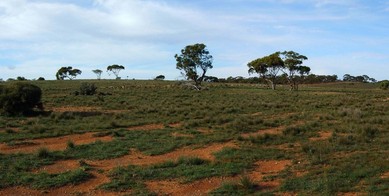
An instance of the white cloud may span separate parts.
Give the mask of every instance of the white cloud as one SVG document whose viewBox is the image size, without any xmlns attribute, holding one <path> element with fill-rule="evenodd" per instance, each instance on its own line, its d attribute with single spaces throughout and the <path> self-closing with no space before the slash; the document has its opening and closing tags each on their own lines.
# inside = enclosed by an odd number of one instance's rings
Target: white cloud
<svg viewBox="0 0 389 196">
<path fill-rule="evenodd" d="M 162 73 L 172 80 L 179 75 L 179 71 L 175 69 L 174 54 L 179 52 L 185 45 L 200 42 L 205 43 L 215 58 L 215 68 L 209 73 L 223 77 L 234 75 L 247 75 L 246 65 L 248 61 L 281 50 L 294 50 L 303 54 L 318 56 L 322 53 L 336 53 L 340 51 L 349 50 L 356 45 L 352 42 L 361 42 L 358 50 L 353 52 L 365 52 L 364 46 L 380 46 L 389 41 L 381 38 L 368 38 L 342 32 L 344 27 L 363 11 L 351 12 L 348 8 L 357 9 L 359 4 L 351 0 L 311 0 L 266 0 L 262 1 L 252 0 L 241 1 L 229 0 L 217 6 L 235 5 L 248 2 L 245 11 L 236 10 L 230 11 L 199 6 L 189 6 L 180 2 L 149 0 L 94 0 L 90 6 L 65 3 L 60 0 L 53 1 L 45 0 L 5 0 L 0 2 L 0 38 L 0 78 L 14 77 L 21 75 L 30 78 L 42 76 L 53 79 L 56 71 L 60 66 L 80 66 L 84 73 L 82 77 L 95 78 L 91 70 L 97 68 L 103 69 L 110 64 L 122 64 L 129 68 L 122 73 L 132 78 L 151 78 Z M 310 60 L 309 64 L 323 72 L 335 71 L 328 68 L 324 58 L 320 61 Z M 253 4 L 260 5 L 264 1 L 278 6 L 271 7 L 249 6 Z M 340 55 L 335 57 L 345 62 L 347 57 Z M 300 9 L 291 9 L 295 5 L 305 5 Z M 330 9 L 339 5 L 340 9 Z M 326 54 L 330 59 L 332 54 Z M 384 28 L 380 30 L 386 32 Z"/>
</svg>

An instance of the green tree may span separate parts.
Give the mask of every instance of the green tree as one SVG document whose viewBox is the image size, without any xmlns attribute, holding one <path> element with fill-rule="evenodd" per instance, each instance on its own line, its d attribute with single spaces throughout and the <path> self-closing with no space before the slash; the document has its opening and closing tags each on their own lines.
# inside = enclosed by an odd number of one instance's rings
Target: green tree
<svg viewBox="0 0 389 196">
<path fill-rule="evenodd" d="M 74 69 L 70 66 L 68 67 L 62 67 L 57 71 L 56 76 L 57 80 L 63 80 L 67 78 L 71 80 L 76 78 L 76 76 L 81 74 L 82 72 L 82 71 L 78 69 Z"/>
<path fill-rule="evenodd" d="M 102 79 L 101 78 L 101 75 L 103 71 L 99 69 L 95 69 L 97 70 L 92 70 L 92 72 L 96 74 L 98 80 Z"/>
<path fill-rule="evenodd" d="M 114 64 L 107 67 L 107 69 L 108 75 L 110 71 L 111 72 L 116 76 L 116 79 L 120 79 L 119 74 L 120 71 L 125 69 L 125 67 L 121 65 Z"/>
<path fill-rule="evenodd" d="M 164 80 L 165 78 L 165 76 L 163 75 L 159 75 L 153 80 Z"/>
<path fill-rule="evenodd" d="M 37 109 L 44 110 L 41 101 L 42 91 L 38 86 L 31 84 L 22 82 L 24 83 L 15 83 L 0 85 L 0 113 L 9 115 L 28 114 L 33 111 L 36 107 Z"/>
<path fill-rule="evenodd" d="M 291 90 L 298 90 L 298 79 L 297 74 L 300 74 L 300 78 L 303 78 L 304 76 L 309 74 L 310 70 L 310 68 L 306 66 L 302 66 L 303 62 L 304 61 L 309 59 L 305 56 L 293 51 L 285 51 L 281 53 L 280 53 L 284 62 L 285 71 L 282 71 L 287 74 L 287 76 L 288 82 L 291 87 L 290 91 Z"/>
<path fill-rule="evenodd" d="M 189 80 L 195 81 L 195 86 L 199 91 L 201 88 L 201 84 L 204 79 L 206 73 L 208 69 L 212 69 L 213 68 L 212 64 L 213 58 L 212 56 L 206 48 L 206 45 L 197 43 L 193 45 L 189 45 L 182 49 L 180 55 L 176 54 L 175 56 L 176 62 L 177 60 L 176 68 L 182 71 L 181 73 Z"/>
<path fill-rule="evenodd" d="M 284 62 L 280 57 L 280 52 L 276 52 L 272 54 L 271 55 L 260 58 L 259 58 L 248 63 L 249 71 L 248 69 L 249 74 L 256 73 L 264 80 L 268 82 L 268 83 L 274 91 L 276 88 L 276 81 L 278 74 L 284 67 Z"/>
<path fill-rule="evenodd" d="M 387 90 L 389 87 L 389 81 L 387 80 L 382 80 L 384 81 L 380 81 L 380 89 L 385 90 Z"/>
</svg>

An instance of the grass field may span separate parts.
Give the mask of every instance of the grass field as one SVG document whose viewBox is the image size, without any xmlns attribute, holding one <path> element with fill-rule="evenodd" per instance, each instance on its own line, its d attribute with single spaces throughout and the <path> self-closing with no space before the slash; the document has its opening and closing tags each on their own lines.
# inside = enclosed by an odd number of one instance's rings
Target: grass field
<svg viewBox="0 0 389 196">
<path fill-rule="evenodd" d="M 27 195 L 201 195 L 377 195 L 389 195 L 389 92 L 381 90 L 375 84 L 339 83 L 301 86 L 299 92 L 292 92 L 282 87 L 275 91 L 262 88 L 258 85 L 238 84 L 207 84 L 209 90 L 199 91 L 188 90 L 171 81 L 112 81 L 108 80 L 94 81 L 34 81 L 43 91 L 42 101 L 47 112 L 36 117 L 0 117 L 0 195 L 14 194 Z M 95 83 L 101 95 L 92 96 L 77 96 L 73 93 L 79 88 L 82 82 Z"/>
</svg>

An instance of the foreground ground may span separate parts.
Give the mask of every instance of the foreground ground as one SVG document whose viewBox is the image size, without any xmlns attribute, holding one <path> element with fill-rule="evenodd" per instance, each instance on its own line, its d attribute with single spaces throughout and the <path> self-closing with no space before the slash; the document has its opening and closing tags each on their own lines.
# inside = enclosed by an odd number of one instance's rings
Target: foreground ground
<svg viewBox="0 0 389 196">
<path fill-rule="evenodd" d="M 73 92 L 79 88 L 81 81 L 35 81 L 44 90 L 43 101 L 47 112 L 37 117 L 1 117 L 0 122 L 0 195 L 198 195 L 299 195 L 384 195 L 389 193 L 389 93 L 378 89 L 374 84 L 362 84 L 344 83 L 302 86 L 300 92 L 292 92 L 282 89 L 275 91 L 264 89 L 256 85 L 224 84 L 209 84 L 209 90 L 200 92 L 183 89 L 176 82 L 152 81 L 86 81 L 96 83 L 100 96 L 75 96 Z"/>
</svg>

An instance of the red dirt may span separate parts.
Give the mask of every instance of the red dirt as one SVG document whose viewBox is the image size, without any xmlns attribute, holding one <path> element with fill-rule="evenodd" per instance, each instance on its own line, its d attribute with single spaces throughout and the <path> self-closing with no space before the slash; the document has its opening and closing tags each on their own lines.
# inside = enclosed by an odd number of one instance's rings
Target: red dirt
<svg viewBox="0 0 389 196">
<path fill-rule="evenodd" d="M 20 132 L 20 129 L 19 128 L 15 128 L 11 127 L 13 128 L 0 128 L 0 133 L 6 133 L 7 131 L 6 132 L 7 129 L 11 130 L 16 133 L 16 132 Z"/>
<path fill-rule="evenodd" d="M 247 133 L 240 135 L 245 138 L 253 137 L 262 136 L 266 134 L 273 135 L 277 135 L 282 134 L 282 130 L 286 127 L 284 126 L 280 126 L 282 127 L 270 128 L 271 129 L 260 130 L 256 132 L 252 133 Z"/>
<path fill-rule="evenodd" d="M 186 196 L 186 195 L 190 196 L 205 195 L 216 188 L 220 187 L 223 183 L 228 182 L 230 182 L 238 178 L 229 177 L 225 178 L 216 177 L 212 177 L 214 178 L 210 178 L 197 181 L 193 182 L 194 183 L 183 184 L 178 181 L 154 181 L 146 182 L 146 184 L 149 190 L 151 190 L 155 192 L 159 195 Z"/>
<path fill-rule="evenodd" d="M 316 141 L 325 140 L 329 139 L 332 135 L 332 132 L 319 132 L 319 137 L 313 137 L 308 139 L 311 141 Z"/>
<path fill-rule="evenodd" d="M 114 196 L 120 193 L 108 192 L 100 190 L 96 190 L 96 186 L 97 187 L 101 185 L 110 181 L 110 179 L 104 175 L 96 172 L 92 172 L 93 178 L 89 180 L 84 183 L 77 185 L 71 185 L 62 187 L 55 189 L 40 191 L 22 187 L 13 187 L 2 189 L 0 189 L 0 195 L 13 196 L 35 196 L 42 195 L 49 196 L 72 195 L 83 195 L 106 196 Z"/>
<path fill-rule="evenodd" d="M 255 167 L 256 166 L 254 171 L 250 176 L 252 180 L 262 180 L 263 176 L 270 175 L 272 175 L 280 172 L 290 165 L 292 165 L 292 162 L 289 160 L 271 160 L 269 161 L 259 161 L 255 163 Z"/>
<path fill-rule="evenodd" d="M 61 187 L 57 189 L 51 190 L 49 190 L 47 195 L 57 196 L 60 195 L 73 195 L 79 193 L 84 193 L 87 195 L 95 195 L 102 196 L 109 195 L 107 196 L 113 195 L 118 195 L 118 193 L 108 192 L 101 190 L 96 190 L 97 187 L 103 184 L 110 182 L 110 178 L 103 174 L 101 174 L 97 172 L 92 172 L 93 176 L 95 177 L 81 184 L 73 186 L 67 186 Z"/>
<path fill-rule="evenodd" d="M 218 144 L 213 144 L 209 146 L 202 148 L 194 149 L 187 147 L 182 148 L 172 152 L 166 154 L 154 156 L 147 156 L 138 151 L 133 150 L 129 155 L 114 159 L 108 160 L 91 161 L 87 161 L 87 163 L 94 167 L 105 170 L 109 170 L 119 166 L 125 166 L 130 164 L 133 165 L 149 165 L 156 164 L 164 162 L 168 160 L 176 160 L 181 157 L 184 156 L 198 157 L 204 159 L 210 160 L 214 160 L 213 153 L 220 151 L 226 147 L 236 147 L 235 143 L 229 142 L 230 143 Z"/>
<path fill-rule="evenodd" d="M 187 137 L 192 138 L 195 136 L 191 134 L 184 134 L 176 132 L 175 132 L 171 134 L 173 135 L 171 136 L 176 137 Z"/>
<path fill-rule="evenodd" d="M 48 110 L 50 110 L 54 112 L 94 112 L 103 110 L 100 108 L 102 107 L 93 107 L 77 106 L 66 106 L 62 107 L 58 107 L 48 108 Z"/>
<path fill-rule="evenodd" d="M 0 153 L 10 154 L 19 152 L 24 153 L 32 153 L 36 151 L 41 148 L 46 148 L 51 151 L 66 150 L 68 141 L 72 141 L 75 145 L 79 145 L 92 143 L 99 140 L 105 142 L 112 141 L 113 139 L 111 136 L 97 137 L 92 136 L 96 133 L 91 132 L 83 134 L 77 134 L 52 138 L 48 138 L 29 140 L 22 141 L 34 145 L 31 145 L 9 146 L 5 144 L 0 144 Z"/>
<path fill-rule="evenodd" d="M 213 144 L 204 148 L 193 149 L 186 147 L 167 154 L 155 156 L 147 156 L 137 151 L 132 151 L 131 154 L 120 158 L 108 160 L 94 161 L 86 161 L 90 166 L 96 169 L 101 169 L 106 172 L 118 166 L 125 166 L 129 164 L 140 165 L 147 165 L 159 163 L 169 160 L 175 160 L 182 156 L 195 156 L 210 160 L 214 159 L 212 153 L 217 152 L 226 147 L 237 147 L 233 142 L 222 144 Z M 53 196 L 60 195 L 79 194 L 84 193 L 87 195 L 116 195 L 119 193 L 112 193 L 99 190 L 94 190 L 99 186 L 110 181 L 110 179 L 104 174 L 93 172 L 92 173 L 95 177 L 84 183 L 74 186 L 67 186 L 45 191 L 45 195 Z M 223 179 L 215 178 L 213 179 L 205 180 L 183 186 L 177 182 L 170 185 L 163 186 L 161 187 L 164 192 L 170 187 L 175 186 L 176 183 L 180 188 L 172 191 L 178 195 L 189 194 L 193 191 L 194 194 L 196 191 L 204 193 L 221 185 Z M 59 161 L 52 165 L 46 166 L 34 172 L 60 173 L 69 170 L 73 170 L 79 168 L 79 162 L 76 160 L 66 160 L 64 161 Z M 15 195 L 42 195 L 42 192 L 25 188 L 12 187 L 6 189 L 0 190 L 0 195 L 11 195 L 15 192 Z M 154 182 L 157 183 L 155 190 L 160 190 L 157 185 L 162 183 L 164 185 L 164 182 Z M 167 181 L 165 184 L 170 183 L 174 181 Z"/>
<path fill-rule="evenodd" d="M 159 195 L 175 195 L 179 196 L 184 195 L 206 195 L 211 191 L 219 187 L 224 183 L 229 182 L 238 182 L 240 179 L 240 177 L 213 177 L 209 178 L 193 182 L 194 183 L 183 184 L 176 180 L 160 181 L 150 181 L 146 183 L 147 187 L 151 190 L 155 192 Z M 255 170 L 248 175 L 251 180 L 252 180 L 265 190 L 273 190 L 277 188 L 281 184 L 281 180 L 276 180 L 264 182 L 262 180 L 264 176 L 276 174 L 283 170 L 288 166 L 291 165 L 291 161 L 287 160 L 281 161 L 258 161 L 256 164 L 257 166 Z M 285 194 L 288 195 L 294 195 L 292 194 Z"/>
<path fill-rule="evenodd" d="M 172 123 L 168 125 L 171 127 L 176 128 L 178 128 L 182 126 L 182 124 L 180 123 Z"/>
<path fill-rule="evenodd" d="M 22 187 L 9 187 L 11 188 L 0 189 L 0 195 L 5 196 L 34 196 L 45 195 L 44 192 L 45 191 L 33 190 L 28 188 Z"/>
<path fill-rule="evenodd" d="M 389 172 L 387 172 L 381 175 L 382 180 L 383 179 L 385 179 L 389 178 Z"/>
<path fill-rule="evenodd" d="M 163 129 L 166 127 L 162 124 L 148 124 L 150 125 L 146 125 L 138 126 L 130 127 L 126 130 L 131 130 L 129 131 L 136 130 L 140 130 L 144 131 L 157 130 Z"/>
<path fill-rule="evenodd" d="M 209 134 L 215 132 L 213 130 L 205 128 L 201 128 L 196 130 L 203 134 Z"/>
<path fill-rule="evenodd" d="M 35 173 L 46 172 L 50 174 L 56 174 L 63 173 L 69 171 L 78 169 L 80 166 L 79 161 L 75 160 L 61 160 L 63 161 L 58 161 L 51 165 L 44 166 L 32 172 Z"/>
<path fill-rule="evenodd" d="M 366 195 L 368 194 L 364 194 L 356 192 L 351 192 L 347 193 L 340 193 L 336 195 L 343 196 L 355 196 Z"/>
</svg>

